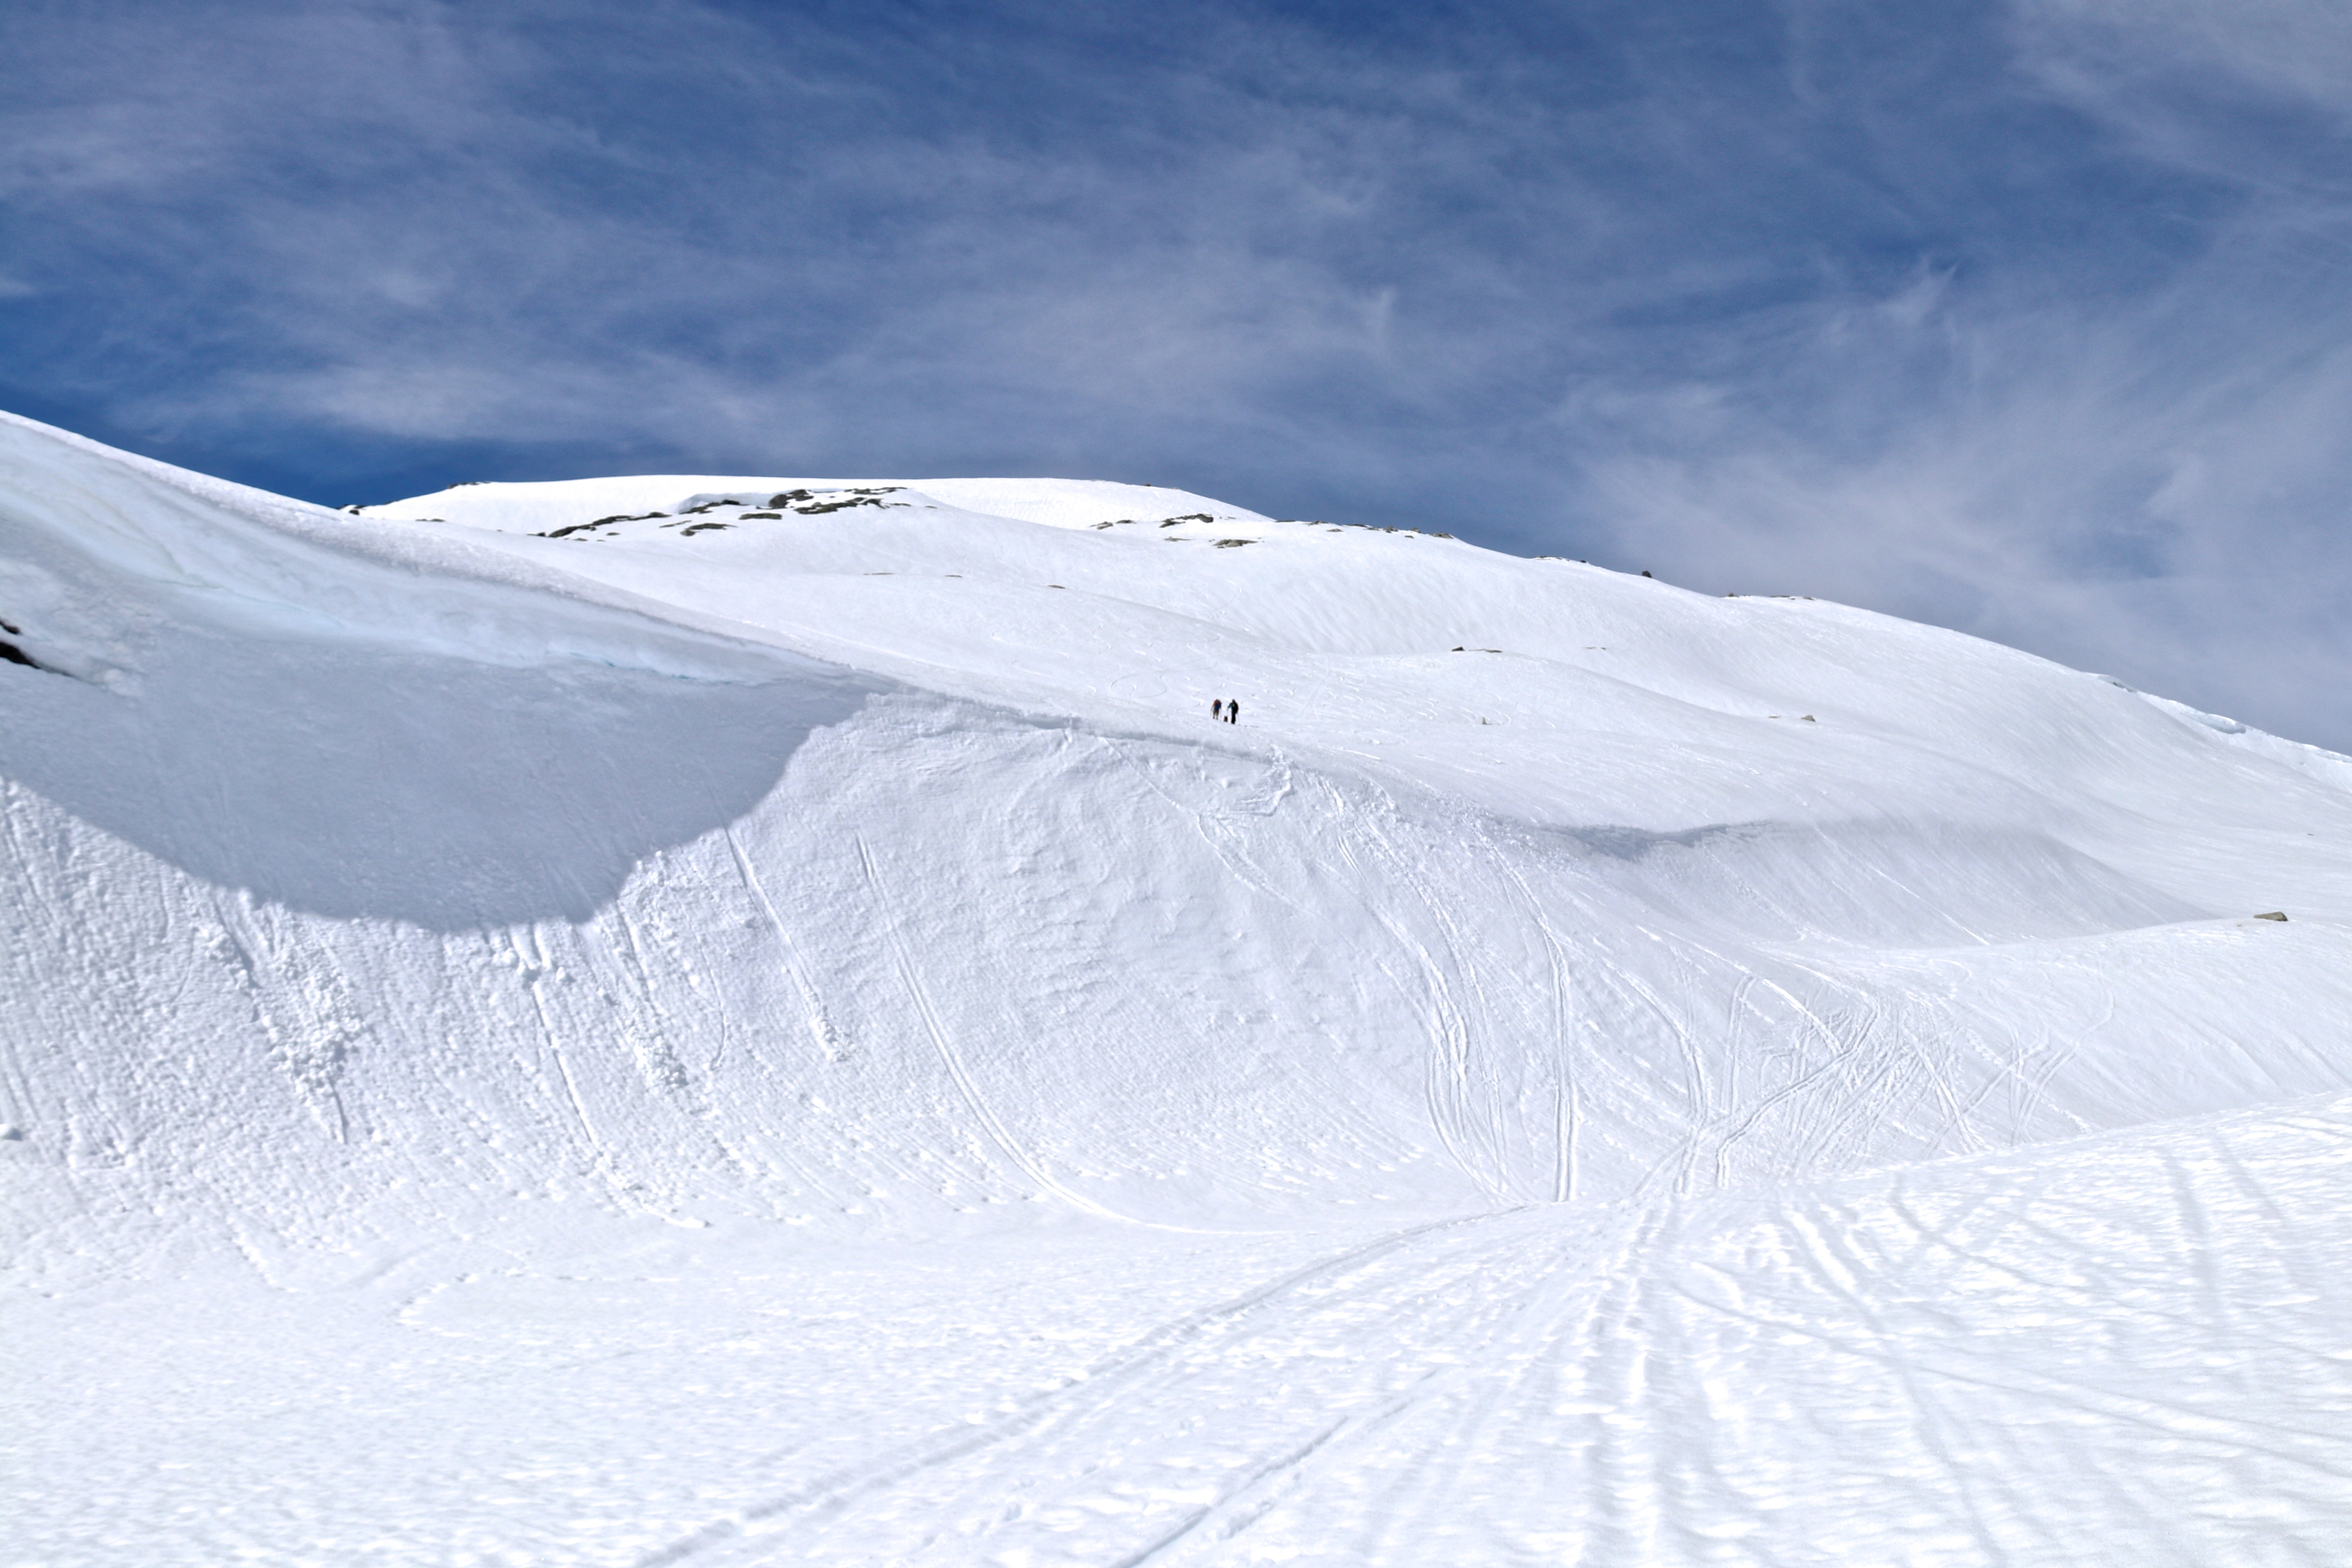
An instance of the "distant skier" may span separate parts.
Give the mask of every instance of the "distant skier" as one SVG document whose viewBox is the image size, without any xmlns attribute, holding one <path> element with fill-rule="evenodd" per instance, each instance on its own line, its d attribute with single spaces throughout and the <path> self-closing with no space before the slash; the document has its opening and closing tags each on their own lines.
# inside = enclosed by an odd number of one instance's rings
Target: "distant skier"
<svg viewBox="0 0 2352 1568">
<path fill-rule="evenodd" d="M 1223 717 L 1223 700 L 1213 700 L 1212 708 L 1213 721 L 1221 721 Z"/>
<path fill-rule="evenodd" d="M 1234 700 L 1228 700 L 1225 705 L 1224 721 L 1229 723 L 1237 723 L 1239 706 L 1238 701 Z"/>
</svg>

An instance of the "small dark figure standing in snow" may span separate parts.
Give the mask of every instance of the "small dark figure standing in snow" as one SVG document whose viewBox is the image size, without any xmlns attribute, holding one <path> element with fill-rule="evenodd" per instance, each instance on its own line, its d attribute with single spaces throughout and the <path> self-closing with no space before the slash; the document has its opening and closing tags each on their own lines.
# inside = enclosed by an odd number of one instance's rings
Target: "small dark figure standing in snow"
<svg viewBox="0 0 2352 1568">
<path fill-rule="evenodd" d="M 1227 723 L 1237 723 L 1239 706 L 1238 701 L 1234 700 L 1228 700 L 1225 704 L 1224 719 Z"/>
<path fill-rule="evenodd" d="M 1212 708 L 1213 721 L 1221 721 L 1223 717 L 1223 700 L 1213 700 Z"/>
</svg>

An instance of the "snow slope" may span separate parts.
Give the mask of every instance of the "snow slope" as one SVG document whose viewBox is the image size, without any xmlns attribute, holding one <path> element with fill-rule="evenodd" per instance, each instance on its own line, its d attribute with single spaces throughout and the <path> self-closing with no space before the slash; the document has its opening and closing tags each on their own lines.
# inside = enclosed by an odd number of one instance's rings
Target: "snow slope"
<svg viewBox="0 0 2352 1568">
<path fill-rule="evenodd" d="M 2352 1095 L 2352 763 L 1992 645 L 1812 600 L 1716 599 L 1568 562 L 1511 559 L 1434 534 L 1269 519 L 1180 491 L 1090 481 L 672 477 L 472 487 L 339 516 L 0 418 L 0 788 L 6 789 L 0 1142 L 15 1342 L 6 1562 L 2322 1563 L 2352 1550 L 2345 1152 Z"/>
</svg>

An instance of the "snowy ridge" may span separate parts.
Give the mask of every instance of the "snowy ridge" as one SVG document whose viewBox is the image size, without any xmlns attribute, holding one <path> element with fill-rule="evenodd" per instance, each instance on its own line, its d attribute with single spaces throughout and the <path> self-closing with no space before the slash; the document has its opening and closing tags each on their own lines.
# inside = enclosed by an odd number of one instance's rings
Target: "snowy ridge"
<svg viewBox="0 0 2352 1568">
<path fill-rule="evenodd" d="M 341 515 L 180 474 L 24 421 L 0 422 L 0 623 L 27 662 L 0 665 L 7 847 L 0 1117 L 13 1273 L 51 1373 L 29 1383 L 17 1533 L 49 1561 L 1113 1562 L 2063 1562 L 2083 1538 L 2242 1557 L 2248 1497 L 2303 1561 L 2352 1542 L 2320 1476 L 2352 1470 L 2352 1445 L 2312 1425 L 2343 1381 L 2343 1133 L 2352 1067 L 2352 790 L 2320 755 L 1974 639 L 1813 601 L 1716 599 L 1568 562 L 1516 560 L 1433 534 L 1266 518 L 1183 492 L 1088 481 L 671 476 L 472 487 Z M 410 1368 L 363 1392 L 371 1454 L 339 1450 L 323 1391 L 353 1355 Z M 194 1326 L 106 1378 L 93 1415 L 67 1418 L 114 1343 L 161 1321 Z M 207 1368 L 314 1391 L 275 1425 Z M 2261 1343 L 2294 1374 L 2211 1375 L 2213 1359 Z"/>
<path fill-rule="evenodd" d="M 629 666 L 698 679 L 744 679 L 743 640 L 758 633 L 737 625 L 710 627 L 684 606 L 661 605 L 488 549 L 467 537 L 357 524 L 331 511 L 135 458 L 17 416 L 0 414 L 0 460 L 10 484 L 0 499 L 10 537 L 0 595 L 15 610 L 16 643 L 47 667 L 103 683 L 132 674 L 143 629 L 159 622 L 127 605 L 109 610 L 103 602 L 126 597 L 184 605 L 200 619 L 254 633 L 318 638 L 388 638 L 480 662 L 534 663 L 554 657 Z"/>
<path fill-rule="evenodd" d="M 347 509 L 354 515 L 415 521 L 446 521 L 498 531 L 543 534 L 614 512 L 681 514 L 725 500 L 759 510 L 788 492 L 815 492 L 831 500 L 815 503 L 818 508 L 852 497 L 899 492 L 887 504 L 942 507 L 1069 529 L 1100 529 L 1119 521 L 1194 515 L 1203 521 L 1263 522 L 1271 520 L 1185 491 L 1103 481 L 1012 479 L 854 479 L 639 476 L 624 479 L 469 484 L 387 505 Z"/>
<path fill-rule="evenodd" d="M 2204 712 L 2168 699 L 2140 693 L 2152 705 L 2184 721 L 2227 737 L 2231 742 L 2251 752 L 2280 763 L 2340 788 L 2352 789 L 2352 758 L 2320 747 L 2283 739 L 2252 728 L 2224 716 Z"/>
</svg>

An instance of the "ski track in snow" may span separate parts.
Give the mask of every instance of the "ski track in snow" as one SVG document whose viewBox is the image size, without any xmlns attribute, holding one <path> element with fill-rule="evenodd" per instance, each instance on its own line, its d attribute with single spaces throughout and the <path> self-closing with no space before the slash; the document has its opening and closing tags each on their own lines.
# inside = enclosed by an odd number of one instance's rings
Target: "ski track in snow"
<svg viewBox="0 0 2352 1568">
<path fill-rule="evenodd" d="M 772 1564 L 2337 1564 L 2352 1541 L 2352 763 L 1969 638 L 1811 601 L 1714 600 L 1570 563 L 1514 561 L 1433 535 L 1273 520 L 1182 492 L 1084 481 L 655 478 L 473 487 L 339 517 L 0 417 L 0 619 L 30 663 L 0 663 L 0 1158 L 9 1324 L 0 1563 Z"/>
</svg>

